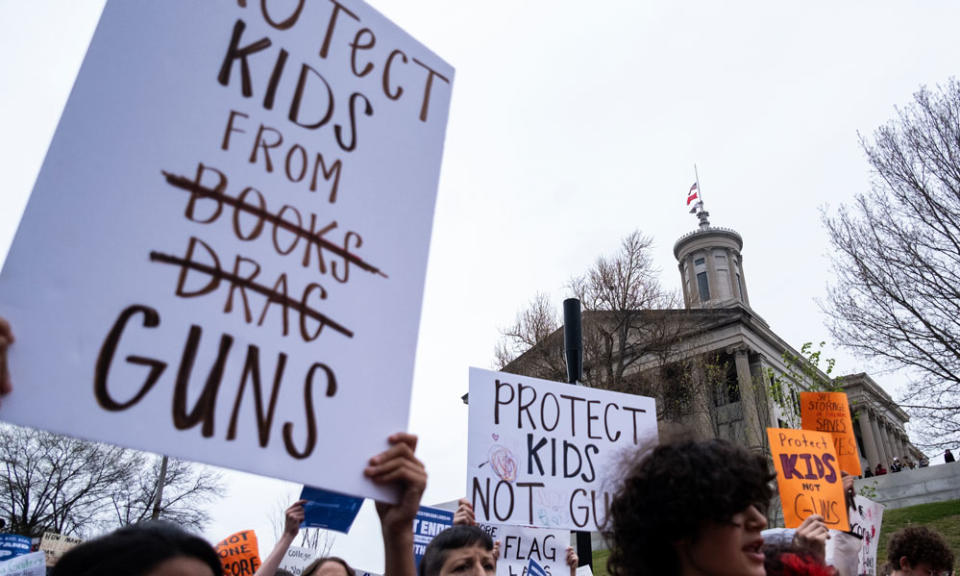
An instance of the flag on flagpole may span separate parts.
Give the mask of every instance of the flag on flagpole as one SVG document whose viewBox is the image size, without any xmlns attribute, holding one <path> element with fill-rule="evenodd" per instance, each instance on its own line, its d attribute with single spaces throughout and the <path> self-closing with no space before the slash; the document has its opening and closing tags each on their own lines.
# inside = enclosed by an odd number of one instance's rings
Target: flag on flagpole
<svg viewBox="0 0 960 576">
<path fill-rule="evenodd" d="M 692 202 L 698 199 L 698 182 L 695 182 L 690 188 L 687 199 L 687 206 L 690 206 Z"/>
<path fill-rule="evenodd" d="M 526 576 L 548 576 L 544 568 L 541 566 L 531 557 L 529 560 L 527 568 Z"/>
</svg>

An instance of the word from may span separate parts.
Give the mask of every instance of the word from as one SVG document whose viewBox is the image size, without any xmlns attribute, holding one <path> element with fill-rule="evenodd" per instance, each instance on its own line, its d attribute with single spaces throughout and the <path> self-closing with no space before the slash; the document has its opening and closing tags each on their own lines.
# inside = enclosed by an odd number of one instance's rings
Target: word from
<svg viewBox="0 0 960 576">
<path fill-rule="evenodd" d="M 193 324 L 189 330 L 174 381 L 172 420 L 176 430 L 186 430 L 201 424 L 202 437 L 212 437 L 215 432 L 215 415 L 218 395 L 234 339 L 230 334 L 221 334 L 217 355 L 209 370 L 202 390 L 193 407 L 188 407 L 187 398 L 196 395 L 189 393 L 192 373 L 202 336 L 202 327 Z M 145 367 L 148 371 L 142 383 L 131 398 L 117 398 L 111 384 L 111 373 L 117 370 L 115 359 L 129 325 L 135 317 L 142 317 L 142 327 L 149 330 L 159 327 L 161 317 L 156 310 L 144 305 L 131 305 L 122 311 L 104 341 L 97 359 L 94 380 L 94 394 L 101 409 L 114 412 L 130 409 L 143 399 L 163 376 L 169 363 L 163 360 L 137 354 L 126 355 L 126 365 Z M 227 440 L 236 440 L 239 414 L 248 381 L 252 389 L 259 445 L 266 448 L 270 441 L 277 399 L 284 380 L 287 356 L 283 351 L 277 355 L 268 399 L 264 400 L 259 347 L 251 344 L 247 348 L 226 436 Z M 326 364 L 315 362 L 309 367 L 303 381 L 303 402 L 306 424 L 306 437 L 303 448 L 297 448 L 294 439 L 295 423 L 288 421 L 283 424 L 282 431 L 284 445 L 288 453 L 296 459 L 307 459 L 313 452 L 317 439 L 317 428 L 313 391 L 315 384 L 325 385 L 325 397 L 333 397 L 338 389 L 334 371 Z M 127 378 L 123 379 L 123 389 L 128 390 Z"/>
<path fill-rule="evenodd" d="M 578 417 L 578 409 L 586 411 L 586 430 L 580 429 L 580 434 L 586 432 L 587 438 L 599 440 L 605 438 L 611 442 L 619 441 L 622 432 L 615 427 L 612 433 L 610 426 L 610 420 L 622 411 L 631 413 L 633 426 L 633 443 L 638 444 L 638 432 L 637 417 L 647 410 L 596 400 L 591 400 L 566 394 L 556 395 L 549 391 L 538 398 L 536 387 L 521 384 L 513 384 L 497 379 L 495 385 L 494 418 L 495 424 L 499 425 L 502 418 L 516 419 L 518 430 L 528 426 L 535 431 L 540 428 L 548 432 L 554 432 L 560 424 L 562 415 L 564 422 L 569 422 L 569 429 L 564 425 L 564 432 L 568 432 L 571 437 L 576 437 L 578 432 L 576 425 Z"/>
<path fill-rule="evenodd" d="M 410 58 L 400 49 L 391 49 L 380 66 L 368 59 L 361 64 L 358 60 L 376 47 L 377 36 L 370 28 L 362 27 L 357 29 L 348 45 L 350 49 L 350 70 L 358 78 L 365 78 L 378 67 L 382 68 L 380 75 L 380 87 L 387 98 L 394 101 L 400 100 L 405 91 L 404 86 L 394 83 L 394 67 L 400 63 L 407 66 L 411 60 L 426 72 L 419 116 L 420 122 L 426 122 L 435 78 L 450 84 L 449 79 L 416 58 Z M 227 85 L 233 60 L 241 59 L 242 86 L 243 95 L 248 98 L 253 96 L 247 56 L 270 47 L 270 38 L 263 38 L 243 48 L 239 48 L 239 38 L 235 28 L 231 46 L 218 78 L 223 85 Z M 335 31 L 340 16 L 344 15 L 358 23 L 362 23 L 360 17 L 336 0 L 330 0 L 332 7 L 323 41 L 318 53 L 321 59 L 326 59 L 330 52 Z M 282 20 L 276 14 L 275 9 L 268 8 L 269 0 L 261 0 L 260 4 L 262 19 L 275 30 L 288 30 L 298 23 L 306 0 L 297 0 L 297 6 Z M 264 108 L 272 109 L 274 98 L 289 54 L 284 50 L 280 49 L 264 96 Z M 310 73 L 324 81 L 328 97 L 333 93 L 330 87 L 317 71 L 303 63 L 297 85 L 299 96 L 295 94 L 290 113 L 293 117 L 303 96 L 301 85 L 305 76 Z M 239 5 L 246 8 L 246 0 L 239 0 Z M 332 98 L 327 99 L 331 112 L 333 104 Z"/>
<path fill-rule="evenodd" d="M 274 173 L 274 165 L 270 151 L 281 147 L 284 143 L 283 135 L 279 130 L 261 123 L 257 130 L 248 160 L 250 164 L 257 164 L 258 158 L 262 157 L 264 168 L 267 173 Z M 336 203 L 341 178 L 342 164 L 341 159 L 335 159 L 328 168 L 323 154 L 317 152 L 313 158 L 312 170 L 308 188 L 312 193 L 317 191 L 319 177 L 328 182 L 333 179 L 328 198 L 329 203 Z M 298 143 L 294 143 L 288 147 L 284 157 L 282 174 L 292 183 L 302 183 L 310 170 L 309 156 L 305 147 Z M 249 118 L 248 114 L 231 110 L 228 119 L 221 146 L 221 150 L 228 151 L 232 133 L 247 134 L 246 130 L 234 126 L 236 117 Z"/>
<path fill-rule="evenodd" d="M 502 523 L 513 516 L 515 508 L 519 509 L 523 508 L 517 504 L 518 499 L 526 498 L 527 520 L 512 522 L 518 524 L 534 525 L 535 509 L 534 488 L 544 488 L 544 482 L 512 482 L 500 480 L 492 487 L 490 478 L 481 479 L 474 476 L 472 484 L 471 497 L 473 507 L 478 510 L 482 510 L 485 518 L 495 518 Z M 569 511 L 572 522 L 579 528 L 583 528 L 592 522 L 596 530 L 602 529 L 602 520 L 609 513 L 610 495 L 606 490 L 599 494 L 596 490 L 577 489 L 573 490 L 568 501 Z M 603 514 L 598 516 L 598 496 L 602 497 Z M 518 490 L 515 494 L 514 485 Z"/>
</svg>

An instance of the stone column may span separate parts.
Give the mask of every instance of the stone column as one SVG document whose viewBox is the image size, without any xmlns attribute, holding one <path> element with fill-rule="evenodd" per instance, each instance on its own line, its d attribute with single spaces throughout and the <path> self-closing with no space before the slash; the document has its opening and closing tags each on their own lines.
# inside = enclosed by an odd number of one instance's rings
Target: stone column
<svg viewBox="0 0 960 576">
<path fill-rule="evenodd" d="M 743 267 L 742 260 L 742 256 L 740 256 L 737 263 L 740 275 L 740 284 L 742 288 L 743 303 L 749 306 L 749 301 L 748 292 L 746 286 L 745 273 Z"/>
<path fill-rule="evenodd" d="M 909 455 L 906 444 L 904 434 L 898 430 L 897 436 L 897 440 L 899 445 L 901 462 L 902 463 Z"/>
<path fill-rule="evenodd" d="M 865 408 L 860 408 L 857 413 L 857 421 L 860 429 L 868 464 L 871 470 L 875 469 L 876 465 L 881 459 L 874 433 L 874 426 L 871 422 L 869 411 Z"/>
<path fill-rule="evenodd" d="M 685 307 L 685 308 L 689 308 L 691 303 L 690 296 L 688 292 L 687 284 L 688 284 L 685 262 L 679 262 L 678 267 L 681 277 L 681 285 Z"/>
<path fill-rule="evenodd" d="M 710 301 L 717 301 L 719 296 L 719 279 L 717 271 L 714 253 L 712 248 L 705 250 L 706 258 L 706 268 Z"/>
<path fill-rule="evenodd" d="M 690 304 L 702 304 L 699 294 L 694 261 L 695 259 L 693 252 L 686 257 L 687 268 L 687 272 L 690 284 Z"/>
<path fill-rule="evenodd" d="M 744 421 L 745 441 L 746 446 L 753 450 L 762 450 L 763 444 L 761 434 L 765 434 L 765 424 L 760 421 L 758 406 L 758 401 L 765 401 L 765 399 L 759 396 L 752 379 L 749 365 L 748 352 L 746 348 L 735 349 L 735 363 L 741 400 L 741 409 Z"/>
<path fill-rule="evenodd" d="M 886 448 L 884 445 L 883 438 L 880 432 L 880 423 L 878 414 L 871 413 L 870 424 L 876 444 L 877 449 L 877 453 L 881 463 L 884 463 L 884 467 L 887 467 L 887 455 Z"/>
<path fill-rule="evenodd" d="M 896 456 L 894 445 L 893 445 L 887 423 L 885 421 L 881 421 L 880 428 L 887 459 L 885 466 L 888 470 L 893 461 Z"/>
</svg>

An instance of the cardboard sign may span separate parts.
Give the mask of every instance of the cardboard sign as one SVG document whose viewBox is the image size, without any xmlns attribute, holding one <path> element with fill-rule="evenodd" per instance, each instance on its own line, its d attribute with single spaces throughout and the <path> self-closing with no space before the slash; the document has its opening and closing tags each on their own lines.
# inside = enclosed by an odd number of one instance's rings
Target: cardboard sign
<svg viewBox="0 0 960 576">
<path fill-rule="evenodd" d="M 862 537 L 862 546 L 860 550 L 858 576 L 876 576 L 878 564 L 878 547 L 880 539 L 882 519 L 884 506 L 858 494 L 855 498 L 855 512 L 851 512 L 851 530 Z"/>
<path fill-rule="evenodd" d="M 30 538 L 26 536 L 15 534 L 0 534 L 0 561 L 10 560 L 14 557 L 30 553 L 32 543 Z"/>
<path fill-rule="evenodd" d="M 387 448 L 387 435 L 406 428 L 426 265 L 454 69 L 375 10 L 359 0 L 264 2 L 108 2 L 72 91 L 0 277 L 0 315 L 9 319 L 18 339 L 8 358 L 13 381 L 22 383 L 0 407 L 0 420 L 316 485 L 341 492 L 392 500 L 393 490 L 376 486 L 361 474 L 368 459 Z"/>
<path fill-rule="evenodd" d="M 304 519 L 300 527 L 313 527 L 332 530 L 347 534 L 358 514 L 363 503 L 363 498 L 354 497 L 309 486 L 304 486 L 298 499 L 306 500 L 303 506 L 304 510 Z"/>
<path fill-rule="evenodd" d="M 54 566 L 61 556 L 76 545 L 82 543 L 83 539 L 49 532 L 45 532 L 41 539 L 39 550 L 44 552 L 46 560 L 46 566 Z"/>
<path fill-rule="evenodd" d="M 46 576 L 46 564 L 44 552 L 39 551 L 18 556 L 16 558 L 0 561 L 0 576 Z"/>
<path fill-rule="evenodd" d="M 592 570 L 589 564 L 585 564 L 577 567 L 576 572 L 576 576 L 593 576 Z"/>
<path fill-rule="evenodd" d="M 497 564 L 497 576 L 527 576 L 528 561 L 535 561 L 552 576 L 565 576 L 570 572 L 566 564 L 566 549 L 570 544 L 570 531 L 481 523 L 480 527 L 489 534 L 494 541 L 500 541 L 500 554 Z"/>
<path fill-rule="evenodd" d="M 849 527 L 840 470 L 831 436 L 823 432 L 804 430 L 767 428 L 767 432 L 772 456 L 777 474 L 777 482 L 783 510 L 785 526 L 789 528 L 797 528 L 808 515 L 820 514 L 829 529 L 847 531 Z"/>
<path fill-rule="evenodd" d="M 616 469 L 625 452 L 633 454 L 639 446 L 654 444 L 658 438 L 654 399 L 471 368 L 470 373 L 467 493 L 478 521 L 483 522 L 576 530 L 599 530 L 606 517 L 606 508 L 619 480 Z"/>
<path fill-rule="evenodd" d="M 859 476 L 862 472 L 857 443 L 851 417 L 847 395 L 841 392 L 800 392 L 802 428 L 808 430 L 814 430 L 829 433 L 833 440 L 840 467 L 844 471 L 853 476 Z"/>
<path fill-rule="evenodd" d="M 419 571 L 419 564 L 425 552 L 428 545 L 436 535 L 453 525 L 453 513 L 449 511 L 440 509 L 421 506 L 418 511 L 414 523 L 413 531 L 414 533 L 414 544 L 415 564 Z"/>
<path fill-rule="evenodd" d="M 261 565 L 256 534 L 253 530 L 245 530 L 231 535 L 218 543 L 215 547 L 224 571 L 224 576 L 252 576 Z"/>
<path fill-rule="evenodd" d="M 290 546 L 287 550 L 279 565 L 279 569 L 286 570 L 295 576 L 300 576 L 305 568 L 317 557 L 317 551 L 311 548 Z"/>
</svg>

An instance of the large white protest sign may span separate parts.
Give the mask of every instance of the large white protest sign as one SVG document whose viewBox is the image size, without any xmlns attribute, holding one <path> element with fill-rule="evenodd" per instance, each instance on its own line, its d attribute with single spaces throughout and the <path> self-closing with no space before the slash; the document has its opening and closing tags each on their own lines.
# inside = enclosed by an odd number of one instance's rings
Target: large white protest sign
<svg viewBox="0 0 960 576">
<path fill-rule="evenodd" d="M 615 488 L 617 469 L 625 455 L 634 454 L 639 446 L 649 446 L 657 441 L 657 426 L 654 399 L 472 368 L 470 372 L 467 493 L 478 520 L 496 523 L 576 530 L 597 530 L 604 522 L 607 506 Z"/>
<path fill-rule="evenodd" d="M 0 314 L 10 320 L 18 340 L 9 353 L 15 390 L 0 410 L 4 420 L 275 476 L 362 496 L 390 496 L 362 477 L 367 458 L 385 449 L 387 435 L 406 428 L 427 254 L 454 69 L 369 6 L 357 0 L 235 2 L 108 2 L 39 176 L 0 279 Z"/>
<path fill-rule="evenodd" d="M 45 576 L 46 572 L 46 564 L 44 552 L 40 551 L 18 556 L 10 560 L 0 562 L 0 576 Z"/>
<path fill-rule="evenodd" d="M 877 575 L 878 550 L 884 506 L 861 495 L 855 495 L 856 510 L 851 512 L 851 530 L 862 537 L 862 545 L 859 556 L 858 576 L 873 576 Z"/>
<path fill-rule="evenodd" d="M 500 542 L 500 555 L 497 562 L 497 576 L 526 576 L 529 560 L 533 559 L 552 576 L 565 576 L 569 574 L 569 568 L 566 564 L 566 550 L 570 543 L 570 530 L 537 528 L 507 525 L 480 523 L 479 527 L 489 534 L 493 540 Z"/>
</svg>

